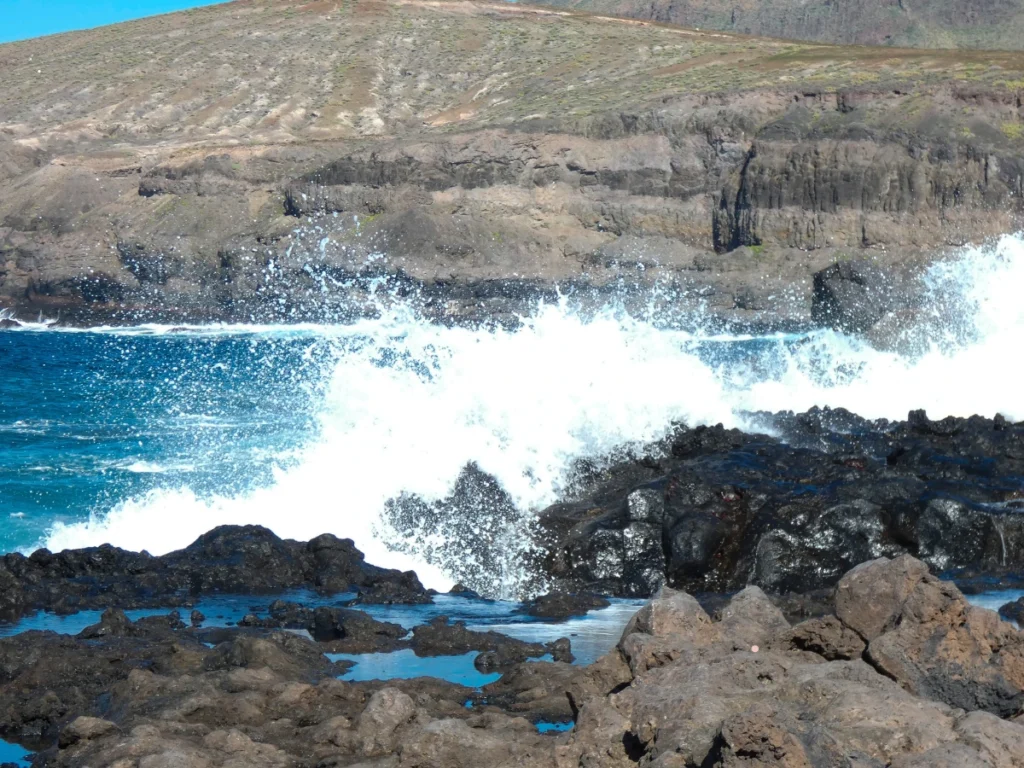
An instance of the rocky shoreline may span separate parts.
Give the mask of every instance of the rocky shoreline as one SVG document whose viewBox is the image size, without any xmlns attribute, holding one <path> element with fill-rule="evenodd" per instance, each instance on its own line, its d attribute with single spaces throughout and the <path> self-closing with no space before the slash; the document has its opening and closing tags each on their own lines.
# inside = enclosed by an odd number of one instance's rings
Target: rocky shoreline
<svg viewBox="0 0 1024 768">
<path fill-rule="evenodd" d="M 767 594 L 752 585 L 723 600 L 711 614 L 687 593 L 664 587 L 629 621 L 614 649 L 589 666 L 569 665 L 568 638 L 546 648 L 448 623 L 444 617 L 416 628 L 406 642 L 403 629 L 354 610 L 273 604 L 268 617 L 248 616 L 236 626 L 203 628 L 204 617 L 193 615 L 190 627 L 175 613 L 132 621 L 114 607 L 76 636 L 33 630 L 0 640 L 0 737 L 35 751 L 32 766 L 139 766 L 480 766 L 627 766 L 639 763 L 678 766 L 1020 766 L 1024 750 L 1024 635 L 993 612 L 970 606 L 954 585 L 930 574 L 927 565 L 907 555 L 868 561 L 845 573 L 815 616 L 792 624 Z M 347 666 L 325 656 L 341 647 L 358 652 L 390 649 L 409 642 L 418 656 L 451 655 L 478 649 L 477 668 L 504 672 L 499 680 L 476 690 L 433 678 L 360 682 L 339 681 Z M 554 661 L 529 660 L 552 652 Z"/>
<path fill-rule="evenodd" d="M 0 607 L 8 623 L 45 611 L 58 616 L 103 609 L 101 620 L 73 635 L 32 629 L 0 639 L 0 737 L 35 752 L 34 767 L 46 766 L 447 766 L 721 766 L 1019 766 L 1024 747 L 1024 634 L 993 612 L 971 606 L 960 591 L 1020 587 L 1024 558 L 1017 507 L 1024 490 L 1024 425 L 977 417 L 936 421 L 914 412 L 905 423 L 867 422 L 844 410 L 761 416 L 770 436 L 714 428 L 678 429 L 648 453 L 579 473 L 576 498 L 545 511 L 538 518 L 533 562 L 555 590 L 521 607 L 542 621 L 559 620 L 607 605 L 601 594 L 654 596 L 628 623 L 615 649 L 588 666 L 573 665 L 573 637 L 533 643 L 435 616 L 408 627 L 368 614 L 374 606 L 428 607 L 438 599 L 415 575 L 368 565 L 351 541 L 326 534 L 307 542 L 283 540 L 259 526 L 217 528 L 181 551 L 158 557 L 109 547 L 0 558 Z M 356 682 L 340 680 L 362 654 L 396 652 L 443 659 L 470 655 L 477 671 L 502 675 L 477 689 L 434 678 Z M 224 626 L 195 610 L 203 599 L 229 594 L 263 596 L 274 601 Z M 443 524 L 471 512 L 453 497 L 436 510 Z M 129 620 L 126 609 L 174 608 L 173 613 Z M 297 590 L 324 598 L 314 605 L 283 596 Z M 480 600 L 468 587 L 459 585 L 448 600 Z M 1006 604 L 1003 615 L 1017 619 L 1017 604 Z M 485 476 L 458 485 L 488 487 Z"/>
<path fill-rule="evenodd" d="M 970 591 L 1021 586 L 1024 560 L 1024 481 L 1024 424 L 1014 424 L 1002 417 L 932 420 L 922 411 L 912 412 L 904 422 L 868 421 L 842 409 L 816 408 L 804 413 L 752 414 L 753 434 L 721 427 L 676 427 L 662 440 L 601 461 L 579 463 L 566 499 L 540 512 L 531 522 L 533 544 L 523 556 L 529 569 L 560 590 L 646 598 L 663 585 L 703 593 L 733 592 L 751 583 L 777 594 L 831 589 L 843 573 L 865 560 L 911 553 Z M 389 510 L 389 522 L 400 532 L 423 535 L 486 529 L 486 535 L 454 537 L 450 553 L 438 545 L 440 560 L 470 587 L 487 581 L 471 564 L 502 555 L 485 542 L 498 541 L 509 520 L 518 520 L 511 500 L 493 479 L 473 466 L 465 468 L 450 497 L 428 505 L 413 497 L 394 501 Z"/>
</svg>

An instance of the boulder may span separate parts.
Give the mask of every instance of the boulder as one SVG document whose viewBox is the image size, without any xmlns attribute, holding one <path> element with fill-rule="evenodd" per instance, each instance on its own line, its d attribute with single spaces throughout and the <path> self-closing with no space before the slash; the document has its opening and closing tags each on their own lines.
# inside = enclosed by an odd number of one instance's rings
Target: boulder
<svg viewBox="0 0 1024 768">
<path fill-rule="evenodd" d="M 880 559 L 856 567 L 839 582 L 836 594 L 837 617 L 868 641 L 867 657 L 876 667 L 918 695 L 968 710 L 985 710 L 1006 718 L 1018 714 L 1024 704 L 1024 636 L 992 612 L 971 606 L 954 586 L 931 575 L 924 564 L 906 555 L 895 560 Z"/>
<path fill-rule="evenodd" d="M 837 586 L 835 599 L 837 616 L 845 625 L 858 632 L 864 640 L 869 642 L 894 627 L 902 620 L 904 609 L 912 598 L 919 602 L 921 597 L 916 590 L 925 580 L 935 588 L 924 591 L 940 603 L 935 609 L 940 610 L 956 599 L 955 586 L 942 584 L 930 576 L 928 566 L 908 555 L 891 560 L 883 558 L 865 563 L 854 568 L 843 577 Z"/>
<path fill-rule="evenodd" d="M 999 615 L 1007 621 L 1013 622 L 1020 626 L 1024 626 L 1024 596 L 1016 600 L 1003 604 L 998 610 Z"/>
<path fill-rule="evenodd" d="M 61 730 L 58 743 L 61 748 L 65 748 L 83 741 L 95 739 L 118 730 L 114 723 L 103 719 L 85 716 L 79 716 Z"/>
<path fill-rule="evenodd" d="M 622 634 L 618 647 L 629 664 L 634 676 L 647 670 L 677 660 L 686 650 L 707 646 L 722 641 L 721 632 L 695 598 L 686 593 L 663 587 L 641 610 L 630 619 Z"/>
<path fill-rule="evenodd" d="M 781 611 L 759 587 L 748 586 L 734 596 L 721 612 L 721 617 L 718 625 L 719 631 L 740 648 L 749 648 L 753 646 L 765 646 L 777 635 L 790 629 L 790 625 Z"/>
<path fill-rule="evenodd" d="M 851 260 L 834 264 L 814 274 L 811 310 L 812 320 L 820 326 L 851 333 L 862 333 L 871 329 L 889 312 L 899 308 L 898 296 L 894 288 L 894 276 L 873 262 L 864 260 Z"/>
<path fill-rule="evenodd" d="M 965 715 L 958 720 L 955 727 L 961 742 L 973 749 L 994 768 L 1024 768 L 1024 725 L 1006 721 L 986 712 L 976 711 Z"/>
<path fill-rule="evenodd" d="M 571 642 L 566 638 L 547 643 L 529 643 L 494 632 L 479 632 L 468 630 L 463 622 L 448 623 L 448 617 L 437 617 L 426 624 L 414 627 L 411 645 L 418 656 L 460 655 L 474 651 L 480 652 L 474 663 L 482 671 L 489 672 L 549 654 L 557 661 L 572 661 Z"/>
<path fill-rule="evenodd" d="M 397 743 L 397 731 L 414 719 L 417 713 L 417 708 L 411 697 L 396 688 L 386 687 L 373 694 L 359 718 L 357 729 L 361 742 L 361 750 L 367 755 L 385 754 L 393 750 Z"/>
<path fill-rule="evenodd" d="M 523 608 L 523 612 L 533 617 L 554 620 L 563 620 L 577 616 L 582 616 L 590 611 L 607 607 L 611 604 L 606 598 L 593 594 L 571 594 L 558 592 L 542 595 L 527 601 Z"/>
</svg>

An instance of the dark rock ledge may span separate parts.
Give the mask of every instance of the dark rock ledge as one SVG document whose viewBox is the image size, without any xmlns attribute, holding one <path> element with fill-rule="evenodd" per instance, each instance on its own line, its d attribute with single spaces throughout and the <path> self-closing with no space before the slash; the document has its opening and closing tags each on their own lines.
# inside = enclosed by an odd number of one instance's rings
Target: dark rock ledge
<svg viewBox="0 0 1024 768">
<path fill-rule="evenodd" d="M 831 589 L 846 570 L 870 559 L 912 554 L 968 591 L 1021 586 L 1024 561 L 1024 424 L 979 417 L 932 420 L 922 411 L 912 412 L 904 422 L 868 421 L 846 411 L 826 409 L 754 416 L 767 434 L 750 434 L 721 427 L 678 428 L 664 440 L 626 458 L 580 468 L 575 496 L 540 513 L 535 532 L 538 567 L 564 591 L 647 597 L 664 584 L 696 593 L 731 593 L 751 583 L 777 594 Z"/>
<path fill-rule="evenodd" d="M 198 597 L 215 593 L 242 594 L 267 594 L 302 588 L 329 593 L 356 592 L 355 603 L 427 603 L 432 600 L 415 573 L 385 569 L 368 564 L 352 541 L 325 534 L 306 542 L 285 541 L 261 526 L 222 526 L 203 535 L 187 548 L 161 557 L 127 551 L 108 545 L 54 554 L 42 548 L 28 557 L 15 553 L 0 557 L 0 617 L 11 621 L 29 610 L 47 610 L 61 614 L 114 606 L 122 609 L 188 606 Z"/>
</svg>

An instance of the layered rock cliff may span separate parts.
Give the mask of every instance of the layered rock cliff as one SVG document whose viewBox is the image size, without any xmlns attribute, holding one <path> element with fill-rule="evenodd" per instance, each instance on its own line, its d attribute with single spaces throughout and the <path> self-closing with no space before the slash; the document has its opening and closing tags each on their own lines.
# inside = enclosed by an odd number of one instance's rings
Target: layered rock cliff
<svg viewBox="0 0 1024 768">
<path fill-rule="evenodd" d="M 673 306 L 707 308 L 716 319 L 777 325 L 810 322 L 811 274 L 838 260 L 864 256 L 904 272 L 956 245 L 983 240 L 1017 227 L 1022 179 L 1024 54 L 948 53 L 806 46 L 508 4 L 358 0 L 300 5 L 270 0 L 235 3 L 95 30 L 0 46 L 0 70 L 11 87 L 0 98 L 0 305 L 75 322 L 150 319 L 339 319 L 374 311 L 370 294 L 383 282 L 390 293 L 421 295 L 427 314 L 455 318 L 519 310 L 561 287 L 611 291 L 660 282 Z"/>
</svg>

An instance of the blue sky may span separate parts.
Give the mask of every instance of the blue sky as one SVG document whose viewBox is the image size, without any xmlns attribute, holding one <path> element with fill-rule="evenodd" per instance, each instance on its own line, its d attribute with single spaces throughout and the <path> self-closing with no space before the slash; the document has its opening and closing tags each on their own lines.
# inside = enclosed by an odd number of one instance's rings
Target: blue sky
<svg viewBox="0 0 1024 768">
<path fill-rule="evenodd" d="M 90 28 L 141 17 L 165 13 L 203 5 L 210 5 L 221 0 L 0 0 L 0 43 L 72 30 Z"/>
</svg>

